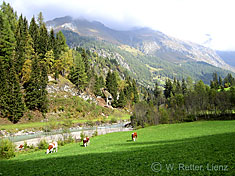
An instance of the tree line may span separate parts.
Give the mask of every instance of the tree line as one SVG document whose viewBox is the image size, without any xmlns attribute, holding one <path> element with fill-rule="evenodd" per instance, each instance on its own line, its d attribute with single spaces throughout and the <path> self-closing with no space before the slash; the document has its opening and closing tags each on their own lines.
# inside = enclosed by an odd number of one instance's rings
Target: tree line
<svg viewBox="0 0 235 176">
<path fill-rule="evenodd" d="M 205 119 L 209 120 L 216 119 L 233 119 L 235 115 L 234 116 L 235 98 L 235 80 L 230 73 L 223 79 L 215 73 L 213 73 L 213 80 L 210 81 L 210 86 L 205 84 L 201 80 L 195 83 L 194 83 L 190 77 L 186 79 L 179 80 L 175 79 L 173 81 L 169 79 L 165 82 L 164 89 L 163 91 L 156 82 L 154 90 L 146 90 L 142 92 L 143 98 L 141 102 L 135 105 L 134 109 L 134 113 L 131 118 L 133 126 L 139 125 L 143 127 L 147 124 L 172 123 L 182 122 L 187 121 L 193 121 L 201 119 Z"/>
</svg>

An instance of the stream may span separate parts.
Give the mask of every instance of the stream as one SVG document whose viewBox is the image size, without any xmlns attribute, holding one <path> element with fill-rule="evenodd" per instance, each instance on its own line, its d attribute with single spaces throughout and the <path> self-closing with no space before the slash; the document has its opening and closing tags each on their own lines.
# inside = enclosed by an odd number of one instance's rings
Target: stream
<svg viewBox="0 0 235 176">
<path fill-rule="evenodd" d="M 18 146 L 22 144 L 23 145 L 25 140 L 25 143 L 26 141 L 28 146 L 32 145 L 36 146 L 40 141 L 41 139 L 45 139 L 47 142 L 56 141 L 64 137 L 64 135 L 72 135 L 73 138 L 77 140 L 80 139 L 80 135 L 82 132 L 87 136 L 91 137 L 94 133 L 96 130 L 99 136 L 100 135 L 101 135 L 109 133 L 124 131 L 131 131 L 134 129 L 132 128 L 127 128 L 123 126 L 129 122 L 124 122 L 120 123 L 112 124 L 107 124 L 99 126 L 87 127 L 74 127 L 69 129 L 70 131 L 70 133 L 62 133 L 64 132 L 60 129 L 61 130 L 54 130 L 50 132 L 41 132 L 43 131 L 34 132 L 22 135 L 13 136 L 7 137 Z"/>
</svg>

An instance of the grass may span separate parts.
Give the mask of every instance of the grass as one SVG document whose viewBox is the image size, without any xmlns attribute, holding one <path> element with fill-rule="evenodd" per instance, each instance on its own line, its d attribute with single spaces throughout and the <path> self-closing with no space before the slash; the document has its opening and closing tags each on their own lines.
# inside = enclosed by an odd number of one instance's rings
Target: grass
<svg viewBox="0 0 235 176">
<path fill-rule="evenodd" d="M 69 144 L 59 148 L 58 153 L 45 155 L 45 151 L 38 151 L 33 153 L 21 154 L 9 160 L 0 160 L 0 173 L 3 175 L 135 175 L 225 175 L 235 175 L 235 153 L 234 149 L 235 145 L 235 121 L 201 121 L 203 122 L 181 123 L 183 124 L 162 125 L 150 127 L 138 130 L 138 138 L 136 142 L 132 142 L 130 139 L 131 132 L 126 132 L 114 133 L 98 136 L 91 139 L 91 144 L 87 148 L 81 147 L 79 143 Z M 159 172 L 154 172 L 151 167 L 159 169 L 159 165 L 153 165 L 153 163 L 157 164 L 160 163 L 162 167 Z M 174 165 L 173 170 L 167 170 L 168 163 Z M 200 166 L 201 170 L 195 170 L 196 167 L 190 169 L 190 165 Z M 215 171 L 218 165 L 220 170 Z M 179 166 L 185 165 L 179 168 Z"/>
</svg>

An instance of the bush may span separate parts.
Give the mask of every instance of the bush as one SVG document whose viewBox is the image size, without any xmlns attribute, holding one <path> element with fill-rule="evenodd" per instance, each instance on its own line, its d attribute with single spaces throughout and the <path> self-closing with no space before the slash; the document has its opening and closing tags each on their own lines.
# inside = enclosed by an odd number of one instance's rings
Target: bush
<svg viewBox="0 0 235 176">
<path fill-rule="evenodd" d="M 38 148 L 41 149 L 47 149 L 49 144 L 48 145 L 48 141 L 47 143 L 45 139 L 43 139 L 39 141 L 41 142 L 38 143 Z"/>
<path fill-rule="evenodd" d="M 110 123 L 112 124 L 113 123 L 117 123 L 117 119 L 113 117 L 112 119 L 111 117 Z"/>
<path fill-rule="evenodd" d="M 24 146 L 23 144 L 24 149 L 28 148 L 27 142 L 25 140 L 24 142 Z"/>
<path fill-rule="evenodd" d="M 75 141 L 72 135 L 69 135 L 65 140 L 64 142 L 67 144 L 69 143 L 73 143 Z"/>
<path fill-rule="evenodd" d="M 84 132 L 82 131 L 80 135 L 81 140 L 83 140 L 85 136 Z"/>
<path fill-rule="evenodd" d="M 65 143 L 63 139 L 61 138 L 59 138 L 57 142 L 59 144 L 57 145 L 64 146 L 65 144 Z"/>
<path fill-rule="evenodd" d="M 2 139 L 0 142 L 0 158 L 3 158 L 8 159 L 15 156 L 15 144 L 8 139 Z"/>
<path fill-rule="evenodd" d="M 98 136 L 98 134 L 97 127 L 96 129 L 92 135 L 93 136 Z"/>
<path fill-rule="evenodd" d="M 94 126 L 94 122 L 90 120 L 89 119 L 86 123 L 87 126 L 89 126 L 93 127 Z"/>
</svg>

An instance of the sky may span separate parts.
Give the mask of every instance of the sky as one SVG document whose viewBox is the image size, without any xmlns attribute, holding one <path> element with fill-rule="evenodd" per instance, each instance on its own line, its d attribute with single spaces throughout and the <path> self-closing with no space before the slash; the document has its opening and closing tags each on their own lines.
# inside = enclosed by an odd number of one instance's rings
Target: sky
<svg viewBox="0 0 235 176">
<path fill-rule="evenodd" d="M 19 15 L 21 13 L 29 19 L 34 15 L 37 16 L 38 12 L 42 12 L 46 21 L 52 19 L 69 15 L 75 18 L 84 18 L 92 21 L 94 20 L 99 21 L 111 28 L 122 30 L 126 30 L 135 27 L 148 27 L 162 32 L 166 34 L 179 39 L 198 43 L 216 50 L 235 50 L 235 0 L 4 0 L 9 3 L 10 3 Z"/>
</svg>

